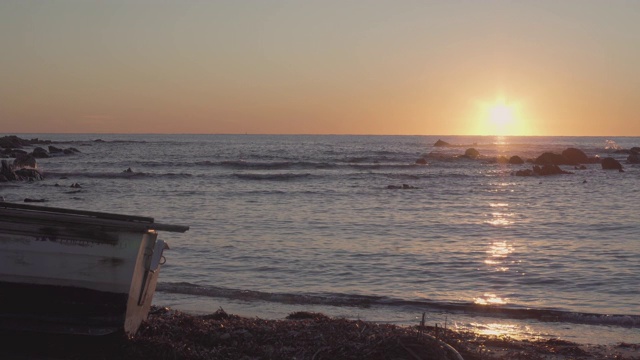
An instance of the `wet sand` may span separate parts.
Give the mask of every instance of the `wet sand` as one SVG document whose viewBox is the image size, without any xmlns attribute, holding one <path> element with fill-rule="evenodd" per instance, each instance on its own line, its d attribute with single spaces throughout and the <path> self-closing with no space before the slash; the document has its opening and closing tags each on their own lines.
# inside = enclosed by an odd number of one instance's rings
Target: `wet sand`
<svg viewBox="0 0 640 360">
<path fill-rule="evenodd" d="M 640 344 L 621 343 L 608 346 L 594 346 L 572 343 L 560 340 L 522 341 L 506 337 L 484 336 L 428 326 L 402 326 L 328 317 L 322 314 L 302 312 L 292 313 L 284 320 L 268 320 L 230 315 L 221 309 L 210 315 L 192 315 L 167 308 L 155 307 L 135 336 L 81 337 L 22 334 L 3 334 L 3 358 L 12 359 L 189 359 L 374 359 L 435 359 L 496 360 L 531 359 L 535 360 L 592 359 L 640 360 Z"/>
</svg>

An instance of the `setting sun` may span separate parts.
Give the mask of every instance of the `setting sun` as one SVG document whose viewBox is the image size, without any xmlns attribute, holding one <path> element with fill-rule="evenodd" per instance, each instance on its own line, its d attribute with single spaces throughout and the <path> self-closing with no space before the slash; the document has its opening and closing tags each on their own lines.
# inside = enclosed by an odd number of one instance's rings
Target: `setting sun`
<svg viewBox="0 0 640 360">
<path fill-rule="evenodd" d="M 512 102 L 507 101 L 503 96 L 491 102 L 479 102 L 479 107 L 477 110 L 475 124 L 475 133 L 479 135 L 530 135 L 530 130 L 527 123 L 523 117 L 522 112 L 522 107 L 520 103 Z"/>
<path fill-rule="evenodd" d="M 491 122 L 497 126 L 505 126 L 513 122 L 513 111 L 510 106 L 503 103 L 500 103 L 493 106 L 489 109 L 489 118 Z"/>
</svg>

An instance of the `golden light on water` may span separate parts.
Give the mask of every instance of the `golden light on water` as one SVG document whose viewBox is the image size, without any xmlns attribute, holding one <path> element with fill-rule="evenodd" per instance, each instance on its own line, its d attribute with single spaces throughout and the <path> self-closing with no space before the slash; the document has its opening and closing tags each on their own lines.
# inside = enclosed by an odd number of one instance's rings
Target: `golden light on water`
<svg viewBox="0 0 640 360">
<path fill-rule="evenodd" d="M 480 305 L 503 305 L 507 303 L 508 299 L 500 297 L 495 294 L 491 293 L 485 293 L 481 296 L 477 297 L 474 299 L 474 303 Z"/>
<path fill-rule="evenodd" d="M 511 324 L 501 324 L 497 323 L 485 324 L 472 323 L 471 325 L 475 327 L 477 333 L 481 335 L 498 336 L 506 336 L 516 338 L 523 332 L 517 325 Z"/>
<path fill-rule="evenodd" d="M 510 212 L 499 211 L 495 211 L 490 214 L 491 218 L 483 222 L 495 226 L 505 226 L 510 225 L 514 223 L 510 218 L 514 216 L 514 214 Z M 489 203 L 490 207 L 499 209 L 508 208 L 509 205 L 506 203 Z"/>
</svg>

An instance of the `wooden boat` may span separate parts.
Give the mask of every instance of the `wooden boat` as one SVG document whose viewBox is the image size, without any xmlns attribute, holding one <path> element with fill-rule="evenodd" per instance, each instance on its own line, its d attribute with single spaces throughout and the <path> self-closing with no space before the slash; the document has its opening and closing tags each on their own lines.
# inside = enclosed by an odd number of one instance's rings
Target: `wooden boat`
<svg viewBox="0 0 640 360">
<path fill-rule="evenodd" d="M 101 335 L 122 331 L 129 334 L 134 334 L 148 314 L 154 293 L 159 270 L 164 261 L 163 251 L 169 247 L 164 241 L 157 239 L 158 231 L 183 232 L 188 230 L 188 226 L 172 225 L 155 223 L 153 218 L 0 202 L 0 329 L 50 333 Z"/>
</svg>

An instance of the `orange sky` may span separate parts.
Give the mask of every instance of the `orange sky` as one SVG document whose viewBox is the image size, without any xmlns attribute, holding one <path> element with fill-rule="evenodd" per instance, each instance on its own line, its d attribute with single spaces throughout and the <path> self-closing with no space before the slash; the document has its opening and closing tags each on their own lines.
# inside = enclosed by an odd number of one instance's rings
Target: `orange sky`
<svg viewBox="0 0 640 360">
<path fill-rule="evenodd" d="M 274 1 L 184 1 L 120 0 L 96 2 L 75 0 L 39 1 L 3 0 L 0 4 L 0 123 L 3 133 L 92 132 L 127 133 L 412 134 L 455 135 L 478 134 L 640 136 L 640 1 L 380 1 L 376 0 Z"/>
</svg>

